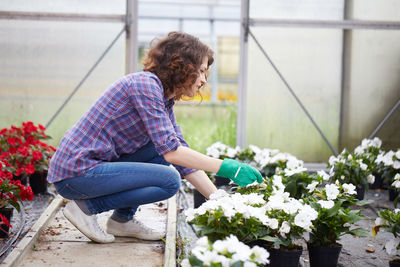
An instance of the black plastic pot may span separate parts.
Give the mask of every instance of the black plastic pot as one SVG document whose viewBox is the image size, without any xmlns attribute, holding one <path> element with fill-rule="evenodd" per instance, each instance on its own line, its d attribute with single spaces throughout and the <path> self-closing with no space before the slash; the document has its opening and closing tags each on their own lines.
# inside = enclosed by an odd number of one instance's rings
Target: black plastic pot
<svg viewBox="0 0 400 267">
<path fill-rule="evenodd" d="M 394 189 L 390 188 L 389 189 L 389 200 L 392 201 L 393 201 L 398 197 L 399 193 L 399 192 Z"/>
<path fill-rule="evenodd" d="M 361 200 L 363 200 L 365 195 L 365 188 L 362 184 L 362 186 L 357 186 L 356 188 L 357 196 L 356 194 L 356 199 Z"/>
<path fill-rule="evenodd" d="M 0 208 L 0 214 L 2 214 L 11 224 L 11 219 L 13 212 L 14 209 L 11 207 L 2 207 L 4 208 Z M 0 227 L 1 227 L 0 234 L 0 238 L 7 238 L 9 235 L 9 227 L 3 223 Z"/>
<path fill-rule="evenodd" d="M 372 189 L 378 189 L 382 188 L 382 179 L 380 175 L 376 173 L 373 173 L 374 177 L 375 175 L 375 179 L 374 183 L 369 185 L 369 188 Z"/>
<path fill-rule="evenodd" d="M 302 253 L 302 249 L 294 250 L 269 249 L 270 257 L 270 262 L 269 266 L 272 267 L 298 267 L 299 263 L 299 260 Z"/>
<path fill-rule="evenodd" d="M 29 183 L 31 187 L 34 194 L 35 195 L 36 195 L 47 192 L 48 183 L 46 182 L 47 172 L 36 172 L 30 176 L 29 179 Z"/>
<path fill-rule="evenodd" d="M 207 200 L 200 192 L 195 189 L 193 191 L 194 204 L 194 208 L 198 208 L 200 206 Z"/>
<path fill-rule="evenodd" d="M 400 267 L 400 259 L 396 259 L 389 261 L 389 266 L 392 267 Z"/>
<path fill-rule="evenodd" d="M 224 186 L 229 185 L 229 184 L 231 180 L 228 178 L 217 176 L 215 176 L 215 183 L 214 183 L 216 187 Z"/>
<path fill-rule="evenodd" d="M 308 249 L 309 253 L 310 267 L 336 267 L 338 263 L 338 260 L 342 247 L 339 243 L 333 246 L 314 246 L 310 244 L 307 244 Z"/>
</svg>

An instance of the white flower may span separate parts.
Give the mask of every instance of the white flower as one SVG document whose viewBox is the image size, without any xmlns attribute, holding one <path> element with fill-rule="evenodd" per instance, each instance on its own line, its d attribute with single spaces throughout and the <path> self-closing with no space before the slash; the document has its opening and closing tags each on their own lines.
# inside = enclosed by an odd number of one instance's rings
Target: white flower
<svg viewBox="0 0 400 267">
<path fill-rule="evenodd" d="M 321 170 L 317 172 L 318 175 L 322 177 L 324 181 L 325 181 L 329 180 L 330 176 L 330 175 L 325 172 L 324 170 Z"/>
<path fill-rule="evenodd" d="M 192 221 L 195 217 L 195 210 L 192 208 L 188 208 L 190 209 L 185 210 L 186 221 L 188 222 Z"/>
<path fill-rule="evenodd" d="M 269 259 L 268 261 L 269 256 L 269 252 L 265 249 L 256 245 L 257 246 L 252 247 L 252 254 L 254 255 L 254 259 L 257 263 L 261 264 L 265 264 L 269 263 Z"/>
<path fill-rule="evenodd" d="M 378 226 L 383 225 L 387 225 L 387 221 L 384 219 L 380 217 L 377 217 L 375 220 L 375 225 Z"/>
<path fill-rule="evenodd" d="M 399 180 L 395 180 L 391 185 L 396 188 L 400 188 L 400 181 Z"/>
<path fill-rule="evenodd" d="M 344 192 L 344 193 L 348 193 L 346 194 L 352 195 L 357 194 L 356 189 L 356 187 L 352 184 L 348 184 L 346 183 L 342 185 Z"/>
<path fill-rule="evenodd" d="M 290 232 L 290 226 L 288 222 L 286 221 L 284 221 L 281 226 L 279 230 L 279 233 L 284 237 L 286 236 L 284 235 Z"/>
<path fill-rule="evenodd" d="M 261 153 L 262 151 L 260 148 L 254 145 L 250 144 L 249 147 L 250 150 L 256 154 Z"/>
<path fill-rule="evenodd" d="M 397 239 L 393 239 L 389 240 L 385 245 L 385 249 L 386 251 L 389 255 L 393 255 L 395 254 L 397 249 L 396 249 L 399 243 L 399 240 Z"/>
<path fill-rule="evenodd" d="M 216 199 L 220 199 L 220 198 L 229 196 L 229 195 L 225 190 L 219 189 L 217 191 L 209 196 L 210 200 Z"/>
<path fill-rule="evenodd" d="M 325 186 L 327 198 L 328 200 L 332 200 L 336 199 L 339 193 L 338 187 L 334 184 L 328 184 Z"/>
<path fill-rule="evenodd" d="M 316 203 L 320 204 L 322 208 L 330 209 L 331 208 L 334 206 L 334 201 L 330 200 L 320 200 Z"/>
<path fill-rule="evenodd" d="M 226 155 L 230 158 L 235 158 L 237 154 L 237 150 L 230 147 L 227 149 L 227 151 Z"/>
<path fill-rule="evenodd" d="M 359 161 L 360 167 L 363 171 L 367 170 L 368 166 L 368 165 L 362 162 L 362 160 Z"/>
<path fill-rule="evenodd" d="M 314 191 L 316 187 L 319 183 L 318 181 L 313 181 L 312 183 L 307 185 L 307 189 L 308 189 L 310 193 Z"/>
<path fill-rule="evenodd" d="M 370 173 L 367 177 L 367 182 L 371 184 L 373 184 L 375 181 L 375 176 L 371 174 Z"/>
<path fill-rule="evenodd" d="M 396 208 L 395 210 L 394 208 L 394 213 L 399 213 L 400 211 L 400 209 Z"/>
<path fill-rule="evenodd" d="M 335 156 L 331 156 L 328 161 L 331 166 L 335 165 L 336 162 L 338 162 L 338 160 Z"/>
<path fill-rule="evenodd" d="M 181 264 L 181 267 L 191 267 L 191 265 L 188 259 L 183 259 L 185 260 L 182 260 L 180 264 Z"/>
<path fill-rule="evenodd" d="M 316 219 L 318 216 L 318 212 L 316 211 L 308 205 L 304 205 L 303 207 L 295 217 L 294 224 L 300 227 L 301 227 L 307 231 L 311 231 L 312 222 L 311 221 Z"/>
<path fill-rule="evenodd" d="M 400 161 L 397 160 L 393 162 L 393 168 L 396 169 L 400 169 Z"/>
<path fill-rule="evenodd" d="M 397 159 L 399 159 L 400 161 L 400 150 L 398 150 L 395 154 Z"/>
</svg>

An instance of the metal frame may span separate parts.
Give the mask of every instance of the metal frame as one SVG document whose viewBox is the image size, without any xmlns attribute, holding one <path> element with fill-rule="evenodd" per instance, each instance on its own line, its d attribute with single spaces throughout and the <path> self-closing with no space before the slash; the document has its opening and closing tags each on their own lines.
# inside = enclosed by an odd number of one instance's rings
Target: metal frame
<svg viewBox="0 0 400 267">
<path fill-rule="evenodd" d="M 247 84 L 247 69 L 248 57 L 247 53 L 249 30 L 250 26 L 256 27 L 260 26 L 265 27 L 295 27 L 318 28 L 340 29 L 344 30 L 342 62 L 342 90 L 340 102 L 339 142 L 339 147 L 341 147 L 341 131 L 343 116 L 343 102 L 345 101 L 346 79 L 344 71 L 347 52 L 346 48 L 347 36 L 347 31 L 356 29 L 375 30 L 400 30 L 400 22 L 388 21 L 372 21 L 350 20 L 347 19 L 348 4 L 345 0 L 344 13 L 344 20 L 300 20 L 278 19 L 254 19 L 249 17 L 249 4 L 250 0 L 242 0 L 241 23 L 241 30 L 240 43 L 241 51 L 238 94 L 239 98 L 238 104 L 237 125 L 237 145 L 244 147 L 246 144 L 246 113 L 247 108 L 246 104 Z M 395 106 L 389 112 L 369 137 L 372 139 L 382 126 L 400 105 L 400 99 Z M 330 144 L 321 131 L 319 132 L 335 154 L 337 153 Z M 276 70 L 279 75 L 279 69 Z M 316 126 L 317 130 L 320 127 Z M 312 118 L 309 116 L 312 122 Z M 257 41 L 254 36 L 255 41 Z M 300 106 L 302 106 L 300 101 Z"/>
</svg>

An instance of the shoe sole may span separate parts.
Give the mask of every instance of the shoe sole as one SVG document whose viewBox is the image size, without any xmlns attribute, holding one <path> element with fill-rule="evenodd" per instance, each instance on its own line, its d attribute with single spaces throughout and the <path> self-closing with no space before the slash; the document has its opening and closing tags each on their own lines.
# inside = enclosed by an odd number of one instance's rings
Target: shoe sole
<svg viewBox="0 0 400 267">
<path fill-rule="evenodd" d="M 107 228 L 106 232 L 115 236 L 122 237 L 132 237 L 137 238 L 142 240 L 155 241 L 161 240 L 161 239 L 165 237 L 165 235 L 156 237 L 153 237 L 148 235 L 137 233 L 139 234 L 128 234 L 115 230 L 110 230 L 107 226 Z"/>
<path fill-rule="evenodd" d="M 113 239 L 109 241 L 104 241 L 103 239 L 99 239 L 91 234 L 91 233 L 81 229 L 78 225 L 73 216 L 69 212 L 65 207 L 63 210 L 64 217 L 65 216 L 68 220 L 71 224 L 72 224 L 83 234 L 88 238 L 93 241 L 97 243 L 110 243 L 114 242 L 114 239 Z"/>
</svg>

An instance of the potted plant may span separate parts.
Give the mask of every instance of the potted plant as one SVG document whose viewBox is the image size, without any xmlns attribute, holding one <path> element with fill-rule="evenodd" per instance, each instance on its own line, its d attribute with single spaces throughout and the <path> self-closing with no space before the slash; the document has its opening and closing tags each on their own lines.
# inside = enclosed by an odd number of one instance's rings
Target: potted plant
<svg viewBox="0 0 400 267">
<path fill-rule="evenodd" d="M 374 189 L 381 188 L 382 186 L 382 180 L 381 176 L 378 171 L 377 167 L 377 163 L 374 161 L 377 159 L 378 155 L 382 153 L 383 152 L 381 149 L 382 141 L 377 137 L 376 137 L 372 139 L 363 139 L 360 145 L 358 146 L 354 149 L 354 153 L 358 158 L 362 158 L 363 162 L 368 165 L 368 166 L 372 173 L 375 178 L 375 181 L 369 187 L 369 188 Z"/>
<path fill-rule="evenodd" d="M 181 263 L 181 267 L 200 266 L 206 267 L 229 266 L 234 266 L 238 267 L 243 266 L 263 266 L 269 262 L 268 258 L 269 254 L 267 250 L 258 246 L 255 246 L 251 248 L 245 244 L 239 241 L 237 237 L 233 235 L 231 235 L 223 240 L 217 240 L 213 243 L 205 236 L 198 239 L 188 258 L 184 259 Z"/>
<path fill-rule="evenodd" d="M 365 205 L 371 201 L 359 201 L 353 196 L 357 194 L 355 185 L 349 184 L 326 184 L 323 188 L 318 187 L 312 188 L 308 197 L 304 198 L 304 202 L 309 204 L 314 209 L 318 212 L 318 216 L 313 222 L 312 229 L 307 240 L 307 244 L 309 252 L 310 262 L 312 267 L 324 267 L 337 266 L 338 259 L 342 246 L 339 242 L 341 235 L 348 234 L 355 236 L 368 236 L 368 232 L 364 229 L 360 228 L 353 228 L 354 224 L 363 218 L 361 210 L 349 208 L 354 205 Z"/>
<path fill-rule="evenodd" d="M 390 150 L 390 151 L 379 154 L 375 162 L 378 166 L 378 171 L 382 177 L 383 181 L 389 188 L 389 200 L 395 200 L 398 195 L 395 188 L 393 186 L 394 180 L 397 174 L 400 174 L 400 149 L 396 152 Z"/>
<path fill-rule="evenodd" d="M 262 223 L 268 224 L 265 214 L 265 210 L 261 207 L 266 203 L 262 195 L 253 194 L 243 195 L 238 193 L 230 194 L 223 190 L 219 189 L 218 191 L 211 195 L 209 200 L 196 209 L 188 209 L 185 211 L 186 221 L 197 226 L 199 236 L 207 236 L 210 241 L 214 241 L 225 238 L 234 233 L 240 241 L 248 244 L 256 240 L 267 232 L 267 228 L 266 230 Z"/>
<path fill-rule="evenodd" d="M 19 213 L 20 207 L 19 200 L 33 200 L 33 192 L 29 186 L 22 185 L 19 180 L 14 180 L 11 172 L 13 169 L 12 165 L 6 161 L 0 160 L 0 214 L 2 215 L 1 219 L 2 221 L 0 237 L 7 237 L 9 228 L 11 226 L 9 222 L 11 218 L 13 210 L 13 206 Z"/>
<path fill-rule="evenodd" d="M 378 216 L 375 221 L 375 225 L 372 230 L 374 238 L 381 228 L 385 231 L 393 234 L 394 238 L 387 241 L 384 247 L 387 253 L 393 257 L 389 262 L 389 266 L 396 267 L 400 266 L 400 256 L 399 252 L 400 240 L 400 209 L 391 210 L 387 209 L 379 210 Z"/>
<path fill-rule="evenodd" d="M 348 184 L 352 184 L 356 186 L 357 198 L 361 200 L 364 198 L 365 190 L 368 189 L 368 183 L 374 183 L 375 178 L 372 174 L 372 169 L 365 163 L 363 158 L 358 156 L 354 153 L 351 153 L 345 149 L 336 157 L 332 156 L 329 159 L 328 168 L 330 168 L 330 178 L 332 182 L 338 181 L 341 184 L 347 183 Z"/>
<path fill-rule="evenodd" d="M 42 193 L 47 191 L 47 184 L 46 179 L 49 161 L 54 153 L 55 149 L 40 140 L 49 139 L 49 138 L 45 133 L 46 128 L 41 125 L 36 126 L 31 122 L 24 122 L 21 127 L 11 126 L 12 127 L 0 130 L 0 159 L 6 160 L 15 167 L 14 176 L 19 178 L 23 184 L 25 179 L 27 179 L 35 194 Z"/>
</svg>

